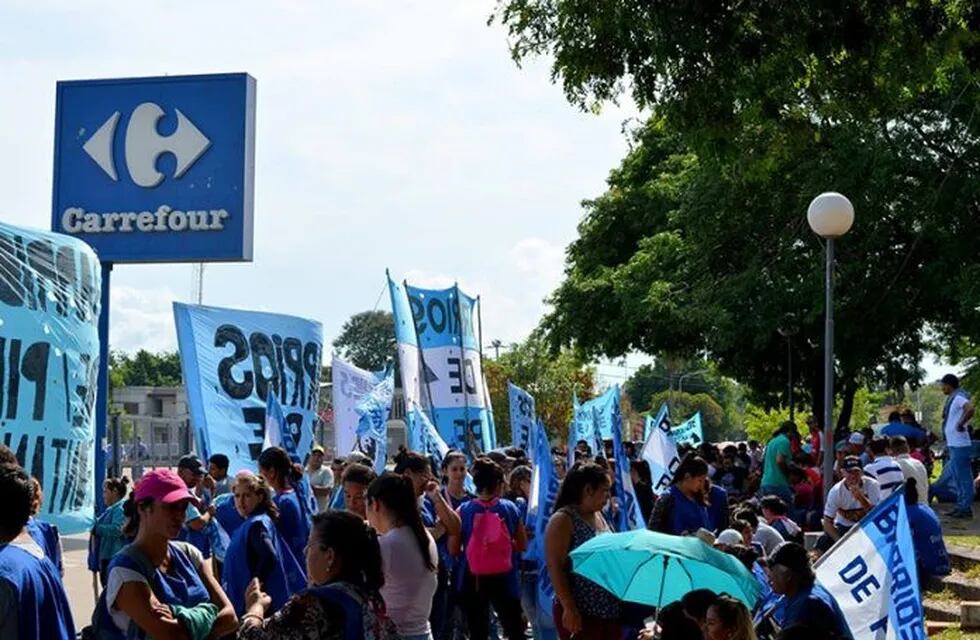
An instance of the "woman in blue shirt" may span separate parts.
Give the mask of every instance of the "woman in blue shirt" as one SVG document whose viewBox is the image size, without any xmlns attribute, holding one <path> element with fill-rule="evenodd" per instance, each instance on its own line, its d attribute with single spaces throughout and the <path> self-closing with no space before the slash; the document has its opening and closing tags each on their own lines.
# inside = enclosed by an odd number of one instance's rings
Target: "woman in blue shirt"
<svg viewBox="0 0 980 640">
<path fill-rule="evenodd" d="M 460 535 L 449 535 L 449 552 L 462 557 L 464 574 L 462 598 L 471 638 L 489 638 L 489 609 L 492 604 L 507 638 L 522 638 L 524 629 L 521 610 L 517 555 L 527 548 L 527 535 L 517 507 L 513 502 L 499 497 L 504 483 L 503 469 L 489 458 L 478 458 L 472 465 L 472 475 L 478 498 L 462 505 L 458 510 L 461 521 Z M 502 572 L 489 572 L 482 566 L 478 568 L 474 562 L 478 559 L 487 566 L 498 565 L 505 568 Z M 480 537 L 487 533 L 502 534 L 506 539 Z"/>
<path fill-rule="evenodd" d="M 935 513 L 928 504 L 918 503 L 917 481 L 913 478 L 907 478 L 905 485 L 905 498 L 907 514 L 912 535 L 920 582 L 926 582 L 930 576 L 942 576 L 951 574 L 950 559 L 944 541 L 941 525 Z"/>
<path fill-rule="evenodd" d="M 236 528 L 224 557 L 222 576 L 222 584 L 238 615 L 244 614 L 246 589 L 253 578 L 258 578 L 271 600 L 268 613 L 275 613 L 287 602 L 292 594 L 303 590 L 306 586 L 306 578 L 301 564 L 303 560 L 297 559 L 278 533 L 275 523 L 278 519 L 278 510 L 272 498 L 270 489 L 262 477 L 247 472 L 237 474 L 232 488 L 236 510 L 245 521 Z"/>
<path fill-rule="evenodd" d="M 687 455 L 678 466 L 669 490 L 656 500 L 648 525 L 649 529 L 663 533 L 674 535 L 683 535 L 692 534 L 702 528 L 709 529 L 710 525 L 704 494 L 708 471 L 707 463 L 700 457 Z"/>
<path fill-rule="evenodd" d="M 98 552 L 99 576 L 102 587 L 106 588 L 108 567 L 110 561 L 128 542 L 123 534 L 123 528 L 126 519 L 123 508 L 123 502 L 128 486 L 128 477 L 109 478 L 104 482 L 103 493 L 106 509 L 98 518 L 92 530 L 92 534 L 98 538 Z"/>
<path fill-rule="evenodd" d="M 295 558 L 305 558 L 304 551 L 311 526 L 310 515 L 304 508 L 293 486 L 303 478 L 302 468 L 292 463 L 284 450 L 278 447 L 271 447 L 260 454 L 258 464 L 260 473 L 275 493 L 274 500 L 279 512 L 277 527 L 280 535 L 287 543 Z"/>
</svg>

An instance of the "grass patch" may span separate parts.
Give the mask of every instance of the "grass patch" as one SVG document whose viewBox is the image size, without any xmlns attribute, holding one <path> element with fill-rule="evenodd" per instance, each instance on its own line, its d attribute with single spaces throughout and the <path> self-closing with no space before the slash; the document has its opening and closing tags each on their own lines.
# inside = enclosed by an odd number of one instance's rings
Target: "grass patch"
<svg viewBox="0 0 980 640">
<path fill-rule="evenodd" d="M 948 544 L 973 547 L 980 547 L 980 535 L 949 535 L 944 537 L 945 542 Z"/>
<path fill-rule="evenodd" d="M 967 578 L 971 580 L 980 580 L 980 566 L 974 566 L 962 573 Z"/>
<path fill-rule="evenodd" d="M 947 587 L 942 590 L 940 591 L 929 591 L 924 594 L 927 599 L 939 602 L 944 602 L 959 601 L 959 596 Z"/>
<path fill-rule="evenodd" d="M 958 629 L 948 629 L 932 637 L 935 640 L 980 640 L 980 633 L 974 632 L 964 632 Z"/>
</svg>

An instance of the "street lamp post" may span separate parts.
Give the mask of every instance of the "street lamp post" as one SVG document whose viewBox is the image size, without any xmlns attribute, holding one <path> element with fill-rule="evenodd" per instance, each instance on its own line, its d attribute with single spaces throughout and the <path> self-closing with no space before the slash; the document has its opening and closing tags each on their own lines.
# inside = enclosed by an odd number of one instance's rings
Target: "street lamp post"
<svg viewBox="0 0 980 640">
<path fill-rule="evenodd" d="M 833 344 L 834 333 L 833 308 L 833 293 L 834 241 L 847 233 L 853 224 L 854 210 L 852 203 L 843 195 L 835 192 L 825 192 L 813 199 L 808 208 L 807 219 L 812 230 L 826 241 L 825 285 L 825 343 L 824 366 L 824 409 L 823 414 L 824 426 L 823 469 L 824 497 L 828 494 L 833 484 L 833 465 L 834 455 L 832 415 L 833 409 L 833 381 L 834 367 Z"/>
</svg>

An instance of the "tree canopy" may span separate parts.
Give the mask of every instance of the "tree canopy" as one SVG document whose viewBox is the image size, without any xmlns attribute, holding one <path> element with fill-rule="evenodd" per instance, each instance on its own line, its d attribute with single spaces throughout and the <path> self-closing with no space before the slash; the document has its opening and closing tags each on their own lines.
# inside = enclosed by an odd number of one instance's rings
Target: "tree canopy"
<svg viewBox="0 0 980 640">
<path fill-rule="evenodd" d="M 155 354 L 142 349 L 131 355 L 121 352 L 110 352 L 109 367 L 110 387 L 115 388 L 127 386 L 141 386 L 164 387 L 176 386 L 182 384 L 182 374 L 179 356 L 177 352 L 163 352 Z"/>
<path fill-rule="evenodd" d="M 396 342 L 393 317 L 391 313 L 386 311 L 365 311 L 353 315 L 344 324 L 338 337 L 334 340 L 333 345 L 338 351 L 342 358 L 363 369 L 374 371 L 381 370 L 396 359 Z"/>
<path fill-rule="evenodd" d="M 856 205 L 855 228 L 838 243 L 836 314 L 836 386 L 844 399 L 839 420 L 848 424 L 855 394 L 865 383 L 897 388 L 920 382 L 923 354 L 980 333 L 980 273 L 972 231 L 980 214 L 980 5 L 953 1 L 897 3 L 829 2 L 738 4 L 713 3 L 544 0 L 502 0 L 494 16 L 508 27 L 515 60 L 542 53 L 553 56 L 553 74 L 573 103 L 592 108 L 627 92 L 653 115 L 635 131 L 631 151 L 609 177 L 607 192 L 587 202 L 577 238 L 568 249 L 565 279 L 551 299 L 554 308 L 543 324 L 555 345 L 575 345 L 582 354 L 615 357 L 628 352 L 706 354 L 723 373 L 748 384 L 762 407 L 778 406 L 787 380 L 785 339 L 778 332 L 791 318 L 793 366 L 801 399 L 822 412 L 823 246 L 806 225 L 805 212 L 811 198 L 827 189 L 845 193 Z"/>
</svg>

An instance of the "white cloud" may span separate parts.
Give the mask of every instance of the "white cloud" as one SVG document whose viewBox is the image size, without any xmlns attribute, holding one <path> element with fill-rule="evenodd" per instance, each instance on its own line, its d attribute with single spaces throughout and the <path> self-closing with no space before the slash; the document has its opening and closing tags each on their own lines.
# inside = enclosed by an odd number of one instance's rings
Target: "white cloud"
<svg viewBox="0 0 980 640">
<path fill-rule="evenodd" d="M 166 288 L 138 288 L 116 285 L 111 288 L 110 331 L 110 349 L 131 352 L 142 349 L 153 352 L 176 350 L 176 336 L 172 308 L 172 303 L 176 298 L 173 292 Z"/>
</svg>

